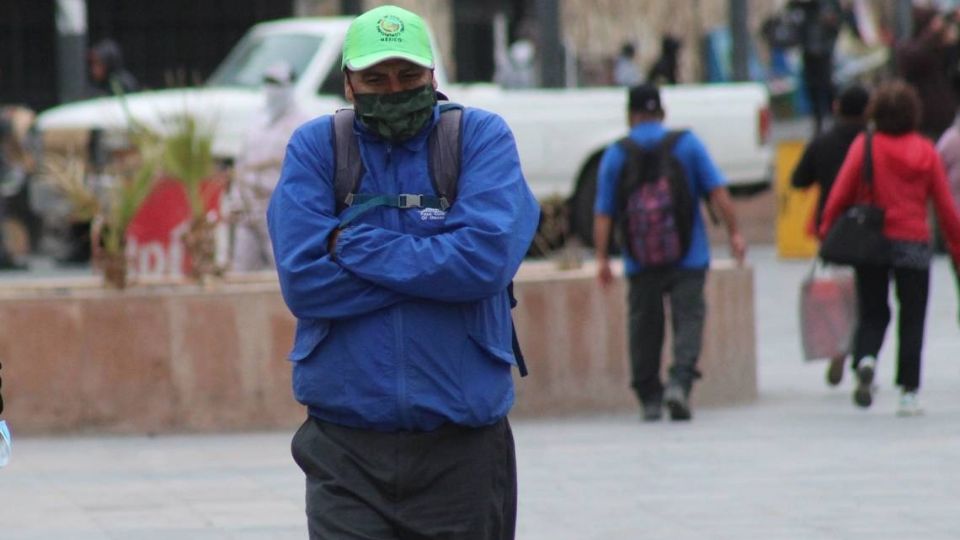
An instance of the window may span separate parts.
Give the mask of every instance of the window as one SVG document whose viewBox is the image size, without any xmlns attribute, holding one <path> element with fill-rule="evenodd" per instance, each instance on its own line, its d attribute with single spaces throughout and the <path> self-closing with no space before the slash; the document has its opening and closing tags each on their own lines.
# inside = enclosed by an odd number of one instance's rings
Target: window
<svg viewBox="0 0 960 540">
<path fill-rule="evenodd" d="M 267 35 L 251 37 L 240 42 L 211 76 L 207 86 L 226 86 L 259 87 L 262 83 L 263 72 L 270 66 L 280 61 L 287 61 L 293 69 L 295 76 L 301 75 L 321 44 L 322 37 L 314 35 Z"/>
</svg>

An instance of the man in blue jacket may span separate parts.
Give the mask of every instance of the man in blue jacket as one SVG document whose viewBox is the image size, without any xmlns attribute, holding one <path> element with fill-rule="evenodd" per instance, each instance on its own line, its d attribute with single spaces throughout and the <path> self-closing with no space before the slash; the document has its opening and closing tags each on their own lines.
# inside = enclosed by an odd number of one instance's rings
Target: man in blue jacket
<svg viewBox="0 0 960 540">
<path fill-rule="evenodd" d="M 689 397 L 694 381 L 701 376 L 696 367 L 701 348 L 705 312 L 704 287 L 710 260 L 710 249 L 707 233 L 699 205 L 702 198 L 709 198 L 711 205 L 719 211 L 726 225 L 732 255 L 741 264 L 745 256 L 746 244 L 738 229 L 732 204 L 726 186 L 726 181 L 709 156 L 700 140 L 691 132 L 682 132 L 669 150 L 683 170 L 688 196 L 686 214 L 691 217 L 689 245 L 670 266 L 645 267 L 632 256 L 629 249 L 623 249 L 624 268 L 628 281 L 628 344 L 631 367 L 631 385 L 641 404 L 644 421 L 656 421 L 662 417 L 662 407 L 666 404 L 672 420 L 691 420 Z M 614 222 L 619 220 L 627 204 L 618 198 L 620 183 L 626 181 L 622 176 L 628 157 L 623 144 L 613 144 L 601 158 L 595 207 L 594 236 L 599 282 L 604 287 L 613 280 L 607 251 Z M 628 98 L 629 140 L 639 147 L 650 149 L 657 147 L 669 135 L 662 123 L 665 114 L 658 88 L 645 84 L 630 89 Z M 673 361 L 666 388 L 661 379 L 661 358 L 664 335 L 664 298 L 669 298 L 673 325 Z"/>
<path fill-rule="evenodd" d="M 298 325 L 292 353 L 294 395 L 308 410 L 308 418 L 293 438 L 291 452 L 306 476 L 308 526 L 312 538 L 513 538 L 516 510 L 516 475 L 513 439 L 506 416 L 514 401 L 511 307 L 507 289 L 532 239 L 540 210 L 523 177 L 512 133 L 500 116 L 468 107 L 461 118 L 460 171 L 456 198 L 448 209 L 377 205 L 365 213 L 352 206 L 339 213 L 335 199 L 334 117 L 317 118 L 298 129 L 289 142 L 280 180 L 268 208 L 268 222 L 283 296 Z M 382 6 L 358 16 L 348 30 L 343 49 L 346 97 L 357 111 L 353 126 L 363 164 L 358 196 L 434 195 L 427 139 L 441 116 L 433 73 L 434 59 L 425 23 L 417 14 L 392 6 Z"/>
</svg>

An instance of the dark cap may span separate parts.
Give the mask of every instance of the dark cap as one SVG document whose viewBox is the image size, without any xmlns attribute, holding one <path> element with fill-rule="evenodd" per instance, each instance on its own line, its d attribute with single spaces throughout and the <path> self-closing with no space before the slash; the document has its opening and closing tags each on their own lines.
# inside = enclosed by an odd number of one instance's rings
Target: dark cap
<svg viewBox="0 0 960 540">
<path fill-rule="evenodd" d="M 639 112 L 653 114 L 662 112 L 661 102 L 659 89 L 655 86 L 650 84 L 642 84 L 629 89 L 628 109 L 632 112 Z"/>
</svg>

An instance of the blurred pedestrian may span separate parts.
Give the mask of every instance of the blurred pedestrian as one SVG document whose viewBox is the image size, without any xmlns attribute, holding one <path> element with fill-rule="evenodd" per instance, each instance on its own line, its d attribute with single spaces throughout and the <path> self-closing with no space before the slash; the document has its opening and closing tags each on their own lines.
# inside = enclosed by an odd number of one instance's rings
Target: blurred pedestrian
<svg viewBox="0 0 960 540">
<path fill-rule="evenodd" d="M 7 241 L 4 224 L 7 218 L 6 213 L 7 192 L 13 189 L 19 190 L 19 186 L 24 180 L 25 172 L 21 166 L 15 162 L 15 155 L 21 153 L 17 150 L 19 145 L 15 139 L 13 123 L 8 114 L 8 109 L 0 108 L 0 270 L 22 270 L 26 268 L 25 264 L 15 259 L 10 250 Z"/>
<path fill-rule="evenodd" d="M 613 76 L 615 85 L 621 86 L 632 87 L 638 85 L 643 82 L 643 77 L 636 63 L 636 50 L 634 45 L 629 42 L 624 42 L 615 61 Z"/>
<path fill-rule="evenodd" d="M 90 50 L 88 54 L 88 74 L 89 78 L 88 97 L 94 97 L 114 95 L 119 92 L 126 93 L 133 92 L 139 89 L 139 85 L 135 77 L 125 68 L 123 55 L 119 45 L 114 40 L 107 38 L 96 43 Z"/>
<path fill-rule="evenodd" d="M 659 57 L 649 71 L 647 77 L 647 81 L 652 84 L 658 85 L 669 84 L 677 84 L 678 80 L 678 70 L 679 54 L 682 44 L 678 39 L 670 35 L 664 35 L 661 40 L 661 52 Z"/>
<path fill-rule="evenodd" d="M 418 14 L 387 4 L 361 14 L 349 25 L 343 45 L 344 92 L 353 109 L 315 119 L 296 131 L 287 148 L 281 178 L 268 207 L 268 221 L 284 300 L 299 322 L 292 352 L 294 391 L 309 415 L 294 437 L 291 452 L 306 476 L 306 505 L 310 538 L 339 538 L 487 540 L 514 538 L 517 503 L 515 450 L 507 415 L 515 399 L 511 367 L 517 363 L 511 324 L 509 285 L 531 242 L 538 223 L 539 207 L 524 179 L 512 133 L 500 116 L 483 110 L 438 103 L 433 53 L 426 24 Z M 459 162 L 458 175 L 444 163 Z"/>
<path fill-rule="evenodd" d="M 802 157 L 793 172 L 791 182 L 794 188 L 807 188 L 814 185 L 819 186 L 819 195 L 816 209 L 810 221 L 810 229 L 814 234 L 820 225 L 823 209 L 837 174 L 855 137 L 863 131 L 866 125 L 865 111 L 869 98 L 869 92 L 860 84 L 853 84 L 843 90 L 833 104 L 833 112 L 837 122 L 827 131 L 814 137 L 804 150 Z M 830 385 L 838 385 L 842 380 L 845 356 L 831 358 L 827 373 L 827 380 Z"/>
<path fill-rule="evenodd" d="M 123 57 L 120 47 L 114 40 L 108 38 L 99 41 L 89 49 L 87 56 L 87 77 L 86 98 L 104 97 L 133 92 L 140 88 L 134 76 L 124 67 Z M 61 265 L 88 264 L 93 253 L 91 243 L 91 222 L 84 220 L 70 221 L 64 232 L 65 251 L 55 258 Z M 104 145 L 104 132 L 99 129 L 91 130 L 88 143 L 89 165 L 93 171 L 102 172 L 106 166 L 109 158 Z"/>
<path fill-rule="evenodd" d="M 628 284 L 628 324 L 631 384 L 642 407 L 642 417 L 647 422 L 661 419 L 663 405 L 667 406 L 672 420 L 689 420 L 691 416 L 689 397 L 695 380 L 701 377 L 696 365 L 700 354 L 705 313 L 704 287 L 710 256 L 709 244 L 699 205 L 704 196 L 719 210 L 726 224 L 732 254 L 740 264 L 745 256 L 746 244 L 738 229 L 733 208 L 726 186 L 726 180 L 714 164 L 700 140 L 691 132 L 668 132 L 663 125 L 665 115 L 658 88 L 646 83 L 628 90 L 629 135 L 619 143 L 611 145 L 604 153 L 600 164 L 594 223 L 594 242 L 600 286 L 607 286 L 613 280 L 607 250 L 615 222 L 624 233 L 622 245 L 634 246 L 628 227 L 633 227 L 628 218 L 635 216 L 646 225 L 657 216 L 641 213 L 647 204 L 634 204 L 636 194 L 645 188 L 640 177 L 653 172 L 653 195 L 656 200 L 670 200 L 669 216 L 664 221 L 663 236 L 656 238 L 643 237 L 642 246 L 652 246 L 652 260 L 668 250 L 666 244 L 673 244 L 673 262 L 644 266 L 638 259 L 642 254 L 624 247 L 623 258 Z M 665 388 L 661 379 L 660 370 L 664 331 L 664 297 L 669 297 L 673 324 L 673 362 Z M 668 227 L 689 231 L 687 246 L 683 248 L 683 239 L 676 243 Z M 669 167 L 673 170 L 671 187 L 665 185 L 658 175 Z M 688 196 L 669 198 L 666 191 L 683 192 Z M 686 223 L 677 223 L 675 219 L 685 219 Z"/>
<path fill-rule="evenodd" d="M 937 150 L 945 166 L 955 207 L 960 211 L 960 110 L 958 110 L 953 123 L 944 132 L 937 143 Z M 950 82 L 956 101 L 960 104 L 960 70 L 954 68 L 951 72 Z M 958 297 L 960 297 L 960 273 L 954 268 L 957 281 Z M 938 238 L 937 245 L 942 245 L 942 234 L 938 228 L 935 232 Z"/>
<path fill-rule="evenodd" d="M 272 251 L 266 224 L 266 212 L 269 201 L 280 175 L 282 162 L 287 143 L 295 129 L 310 118 L 299 108 L 294 95 L 294 74 L 291 66 L 284 61 L 267 68 L 263 75 L 263 88 L 265 99 L 261 109 L 250 124 L 245 140 L 236 160 L 234 178 L 225 202 L 226 213 L 233 225 L 233 244 L 231 269 L 240 272 L 256 271 L 275 268 Z"/>
<path fill-rule="evenodd" d="M 834 92 L 832 79 L 833 75 L 833 56 L 836 42 L 843 20 L 843 11 L 838 0 L 791 0 L 786 8 L 791 12 L 790 18 L 798 23 L 799 35 L 799 43 L 802 52 L 804 84 L 814 118 L 814 133 L 819 134 L 823 127 L 825 117 L 829 114 Z"/>
<path fill-rule="evenodd" d="M 935 142 L 951 124 L 957 105 L 950 87 L 948 57 L 949 48 L 957 44 L 958 37 L 956 23 L 956 11 L 949 17 L 943 16 L 933 7 L 914 6 L 913 11 L 913 35 L 909 38 L 896 46 L 896 66 L 901 77 L 916 88 L 922 104 L 920 132 Z"/>
<path fill-rule="evenodd" d="M 523 89 L 537 87 L 536 63 L 535 62 L 536 50 L 532 41 L 524 37 L 513 42 L 508 48 L 506 57 L 499 65 L 495 78 L 496 82 L 506 89 Z"/>
<path fill-rule="evenodd" d="M 960 261 L 960 216 L 954 206 L 944 168 L 933 144 L 918 132 L 922 107 L 916 90 L 900 79 L 882 84 L 873 94 L 868 109 L 868 116 L 877 131 L 868 139 L 862 134 L 854 140 L 834 184 L 824 210 L 819 232 L 823 238 L 841 214 L 855 203 L 871 202 L 885 211 L 884 234 L 890 241 L 890 263 L 881 266 L 859 265 L 855 267 L 859 314 L 853 349 L 853 365 L 858 381 L 853 398 L 858 407 L 871 406 L 874 391 L 873 382 L 877 360 L 891 316 L 887 292 L 891 278 L 895 284 L 899 306 L 896 384 L 902 389 L 898 415 L 914 415 L 922 412 L 917 396 L 921 381 L 921 359 L 932 253 L 928 220 L 928 205 L 932 200 L 954 262 Z M 867 141 L 871 141 L 873 180 L 871 190 L 864 188 L 862 179 Z"/>
</svg>

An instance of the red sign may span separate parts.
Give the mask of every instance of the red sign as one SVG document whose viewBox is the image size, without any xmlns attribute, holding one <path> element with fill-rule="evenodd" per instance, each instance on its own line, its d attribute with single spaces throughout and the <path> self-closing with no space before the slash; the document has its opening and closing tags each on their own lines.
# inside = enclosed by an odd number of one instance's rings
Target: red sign
<svg viewBox="0 0 960 540">
<path fill-rule="evenodd" d="M 157 183 L 130 224 L 126 234 L 126 253 L 132 274 L 181 276 L 189 272 L 190 260 L 182 241 L 182 235 L 188 230 L 191 218 L 190 205 L 183 185 L 173 179 L 165 178 Z M 215 223 L 219 218 L 220 197 L 223 191 L 223 182 L 217 178 L 202 182 L 201 195 L 208 220 Z"/>
</svg>

